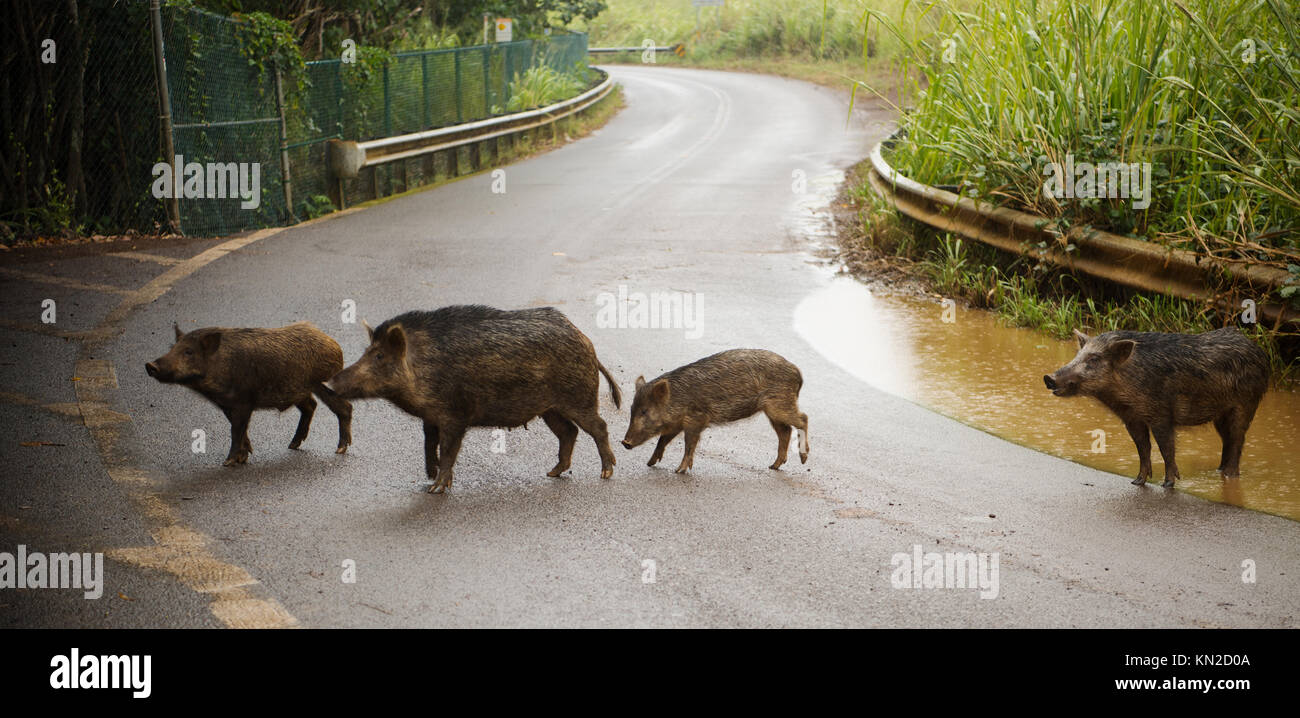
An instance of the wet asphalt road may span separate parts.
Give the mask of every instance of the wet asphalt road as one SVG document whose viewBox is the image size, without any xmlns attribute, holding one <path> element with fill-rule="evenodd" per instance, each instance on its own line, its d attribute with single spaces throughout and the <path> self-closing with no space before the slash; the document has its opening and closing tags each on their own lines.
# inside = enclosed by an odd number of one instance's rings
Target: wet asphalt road
<svg viewBox="0 0 1300 718">
<path fill-rule="evenodd" d="M 846 102 L 830 90 L 774 77 L 661 68 L 616 67 L 628 106 L 599 133 L 505 169 L 506 193 L 494 194 L 487 174 L 276 234 L 210 262 L 125 318 L 122 333 L 93 354 L 116 369 L 107 408 L 131 418 L 110 441 L 92 444 L 86 428 L 57 409 L 75 402 L 76 341 L 7 327 L 0 356 L 0 411 L 9 429 L 0 456 L 7 473 L 0 495 L 0 551 L 21 542 L 45 550 L 110 550 L 105 598 L 87 602 L 65 591 L 0 592 L 2 625 L 137 626 L 243 625 L 209 603 L 227 589 L 204 588 L 184 550 L 161 562 L 132 558 L 138 547 L 188 545 L 257 581 L 251 593 L 303 626 L 1081 626 L 1295 626 L 1300 596 L 1300 524 L 1149 487 L 1010 444 L 867 386 L 813 351 L 791 327 L 796 305 L 830 280 L 816 247 L 826 228 L 810 206 L 888 130 L 886 113 L 865 112 L 846 128 Z M 601 405 L 619 462 L 612 480 L 599 480 L 599 460 L 589 436 L 580 435 L 570 473 L 550 480 L 557 441 L 540 421 L 502 435 L 480 428 L 467 435 L 449 494 L 425 494 L 420 423 L 380 400 L 356 403 L 353 448 L 335 456 L 335 419 L 322 404 L 302 451 L 287 450 L 298 412 L 257 412 L 251 426 L 254 455 L 244 468 L 221 467 L 230 432 L 220 412 L 183 389 L 155 384 L 142 367 L 169 347 L 173 319 L 186 329 L 212 325 L 276 326 L 306 318 L 340 340 L 348 364 L 364 349 L 364 329 L 340 320 L 346 299 L 372 324 L 408 309 L 477 302 L 503 307 L 556 306 L 586 333 L 630 400 L 633 382 L 731 346 L 771 348 L 801 366 L 806 381 L 799 403 L 810 418 L 811 460 L 770 472 L 776 437 L 762 416 L 705 432 L 691 475 L 676 476 L 680 438 L 657 468 L 646 468 L 651 443 L 629 452 L 619 445 L 629 413 L 614 408 L 602 382 Z M 998 596 L 985 601 L 972 589 L 894 589 L 891 557 L 928 551 L 998 554 Z M 617 294 L 686 292 L 699 307 L 699 329 L 606 327 L 597 322 L 602 293 Z M 63 330 L 94 328 L 116 302 L 83 288 L 26 282 L 3 276 L 6 316 L 31 323 L 42 295 L 68 301 Z M 102 257 L 15 268 L 131 290 L 169 264 Z M 105 471 L 104 451 L 141 472 L 157 504 L 131 499 L 131 472 Z M 183 259 L 215 244 L 195 241 L 164 252 Z M 197 429 L 207 432 L 207 452 L 191 451 Z M 1256 564 L 1256 583 L 1242 582 L 1245 560 Z M 355 583 L 342 581 L 345 560 L 355 565 Z M 19 447 L 31 439 L 65 446 Z"/>
</svg>

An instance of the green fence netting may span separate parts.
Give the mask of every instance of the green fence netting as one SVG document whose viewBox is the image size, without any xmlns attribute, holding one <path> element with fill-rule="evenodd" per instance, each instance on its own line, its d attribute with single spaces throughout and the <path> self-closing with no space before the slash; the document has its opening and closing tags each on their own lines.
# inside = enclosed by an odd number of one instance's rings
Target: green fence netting
<svg viewBox="0 0 1300 718">
<path fill-rule="evenodd" d="M 0 48 L 0 129 L 5 151 L 0 151 L 0 241 L 7 237 L 9 228 L 55 233 L 64 230 L 88 234 L 117 232 L 127 229 L 154 231 L 165 219 L 162 206 L 150 193 L 150 168 L 160 159 L 155 77 L 148 3 L 119 0 L 82 0 L 77 3 L 12 3 L 6 0 L 0 21 L 10 33 Z"/>
<path fill-rule="evenodd" d="M 233 19 L 190 8 L 165 8 L 163 23 L 175 151 L 186 163 L 258 166 L 261 174 L 256 207 L 227 187 L 223 197 L 179 200 L 182 229 L 188 235 L 222 235 L 251 228 L 285 224 L 310 214 L 326 195 L 325 140 L 336 138 L 359 141 L 478 120 L 506 113 L 511 81 L 530 68 L 545 65 L 559 72 L 571 72 L 586 62 L 587 35 L 564 32 L 538 39 L 482 46 L 397 53 L 377 68 L 335 59 L 307 62 L 301 92 L 288 87 L 284 111 L 293 207 L 286 206 L 280 152 L 280 122 L 274 73 L 251 64 L 240 44 L 241 24 Z M 417 162 L 413 177 L 403 176 L 408 186 L 426 181 Z M 204 185 L 205 195 L 215 188 Z"/>
</svg>

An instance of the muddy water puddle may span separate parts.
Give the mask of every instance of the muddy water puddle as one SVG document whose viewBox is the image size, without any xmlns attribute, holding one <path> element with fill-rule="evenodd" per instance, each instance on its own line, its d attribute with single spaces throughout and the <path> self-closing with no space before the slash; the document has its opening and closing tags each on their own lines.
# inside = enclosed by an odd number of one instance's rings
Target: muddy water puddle
<svg viewBox="0 0 1300 718">
<path fill-rule="evenodd" d="M 824 356 L 862 381 L 1013 442 L 1132 479 L 1138 471 L 1137 451 L 1119 419 L 1092 398 L 1056 398 L 1045 388 L 1041 377 L 1070 361 L 1078 346 L 1072 341 L 1059 341 L 1030 330 L 1002 326 L 991 312 L 941 306 L 937 301 L 914 297 L 875 294 L 854 279 L 841 275 L 800 303 L 794 318 L 796 331 Z M 1177 488 L 1208 499 L 1300 520 L 1300 470 L 1294 461 L 1300 437 L 1300 392 L 1269 390 L 1246 437 L 1241 479 L 1225 481 L 1216 473 L 1222 444 L 1212 425 L 1180 428 L 1177 435 L 1177 459 L 1182 475 Z M 1163 463 L 1153 446 L 1153 489 L 1163 478 Z"/>
</svg>

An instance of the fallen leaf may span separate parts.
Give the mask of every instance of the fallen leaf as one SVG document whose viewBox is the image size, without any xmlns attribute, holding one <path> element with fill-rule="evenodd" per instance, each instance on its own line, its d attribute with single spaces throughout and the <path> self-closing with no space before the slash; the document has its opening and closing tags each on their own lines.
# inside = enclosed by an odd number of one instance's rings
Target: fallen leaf
<svg viewBox="0 0 1300 718">
<path fill-rule="evenodd" d="M 133 601 L 136 599 L 133 599 L 127 596 L 123 593 L 119 592 L 118 597 L 123 600 L 129 601 Z"/>
</svg>

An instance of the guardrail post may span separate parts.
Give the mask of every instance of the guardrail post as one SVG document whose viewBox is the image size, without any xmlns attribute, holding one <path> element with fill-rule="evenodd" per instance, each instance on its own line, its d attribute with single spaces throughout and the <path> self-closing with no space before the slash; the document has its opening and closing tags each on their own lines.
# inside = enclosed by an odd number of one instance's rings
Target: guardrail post
<svg viewBox="0 0 1300 718">
<path fill-rule="evenodd" d="M 368 167 L 363 170 L 363 181 L 370 199 L 378 199 L 378 193 L 377 167 Z"/>
</svg>

